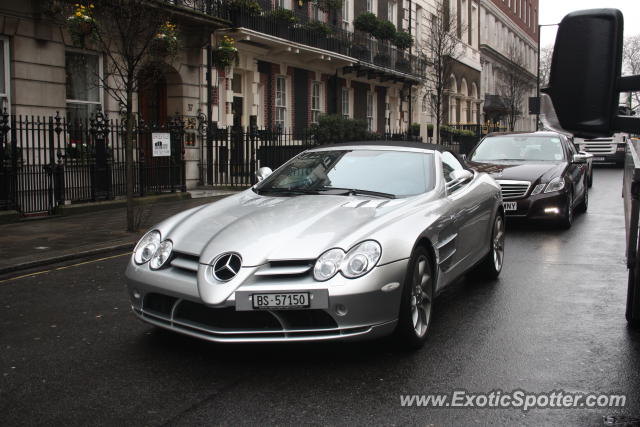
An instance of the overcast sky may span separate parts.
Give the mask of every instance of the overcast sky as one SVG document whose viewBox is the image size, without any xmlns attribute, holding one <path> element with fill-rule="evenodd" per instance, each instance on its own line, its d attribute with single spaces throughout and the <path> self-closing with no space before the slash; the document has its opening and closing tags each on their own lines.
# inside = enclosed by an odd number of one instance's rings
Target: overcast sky
<svg viewBox="0 0 640 427">
<path fill-rule="evenodd" d="M 616 8 L 622 11 L 625 25 L 624 32 L 625 37 L 631 35 L 640 33 L 640 0 L 539 0 L 539 24 L 552 24 L 559 23 L 567 13 L 577 10 L 597 8 Z M 541 46 L 543 47 L 554 44 L 557 27 L 542 27 L 541 32 Z"/>
</svg>

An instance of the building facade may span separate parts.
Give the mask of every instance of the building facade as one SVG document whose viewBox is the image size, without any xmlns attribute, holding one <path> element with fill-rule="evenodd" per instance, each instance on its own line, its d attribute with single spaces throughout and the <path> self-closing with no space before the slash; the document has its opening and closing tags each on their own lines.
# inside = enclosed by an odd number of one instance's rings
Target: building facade
<svg viewBox="0 0 640 427">
<path fill-rule="evenodd" d="M 510 105 L 516 105 L 514 129 L 518 131 L 531 131 L 536 129 L 535 116 L 528 113 L 528 98 L 536 96 L 538 37 L 538 0 L 481 0 L 480 9 L 480 47 L 482 67 L 482 76 L 483 122 L 497 123 L 507 130 L 509 126 Z M 519 75 L 519 81 L 513 77 Z"/>
</svg>

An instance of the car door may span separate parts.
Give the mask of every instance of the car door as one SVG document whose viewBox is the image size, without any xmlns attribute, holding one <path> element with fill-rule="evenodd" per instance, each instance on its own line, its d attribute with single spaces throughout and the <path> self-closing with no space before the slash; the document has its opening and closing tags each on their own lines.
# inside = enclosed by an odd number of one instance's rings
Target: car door
<svg viewBox="0 0 640 427">
<path fill-rule="evenodd" d="M 570 182 L 573 187 L 574 191 L 573 193 L 574 201 L 581 200 L 585 191 L 587 191 L 585 176 L 587 174 L 588 164 L 586 163 L 573 163 L 573 154 L 579 154 L 573 143 L 571 143 L 567 140 L 565 140 L 565 146 L 567 154 L 567 159 L 568 165 L 565 177 Z"/>
<path fill-rule="evenodd" d="M 451 274 L 457 274 L 465 271 L 483 255 L 487 248 L 486 233 L 490 216 L 483 193 L 475 190 L 477 184 L 475 179 L 464 182 L 456 182 L 451 179 L 450 173 L 455 170 L 465 169 L 455 155 L 446 151 L 441 154 L 442 169 L 447 190 L 447 198 L 451 203 L 454 225 L 457 230 L 456 252 L 451 267 Z"/>
</svg>

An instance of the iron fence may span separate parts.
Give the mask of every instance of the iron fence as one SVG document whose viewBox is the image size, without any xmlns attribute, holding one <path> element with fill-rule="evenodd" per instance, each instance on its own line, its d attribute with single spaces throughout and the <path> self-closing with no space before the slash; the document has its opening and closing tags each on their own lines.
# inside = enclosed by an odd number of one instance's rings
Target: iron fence
<svg viewBox="0 0 640 427">
<path fill-rule="evenodd" d="M 0 117 L 0 209 L 14 209 L 25 215 L 39 213 L 53 213 L 58 205 L 72 203 L 114 199 L 126 195 L 125 122 L 121 120 L 109 120 L 100 110 L 88 120 L 69 122 L 58 114 L 54 117 L 22 116 L 9 116 L 5 111 Z M 133 125 L 133 139 L 134 193 L 140 196 L 151 193 L 185 191 L 184 160 L 184 123 L 179 115 L 166 123 L 152 124 L 137 120 Z M 162 141 L 168 141 L 165 151 L 154 149 L 155 139 L 159 134 Z"/>
<path fill-rule="evenodd" d="M 210 141 L 202 145 L 200 151 L 200 172 L 199 181 L 201 185 L 228 186 L 248 186 L 255 183 L 255 172 L 261 167 L 266 166 L 275 169 L 296 155 L 307 149 L 328 143 L 345 141 L 319 141 L 313 130 L 290 130 L 229 127 L 231 128 L 212 128 Z M 363 140 L 385 140 L 422 142 L 419 136 L 411 135 L 405 132 L 392 132 L 380 134 L 371 133 L 361 138 Z"/>
</svg>

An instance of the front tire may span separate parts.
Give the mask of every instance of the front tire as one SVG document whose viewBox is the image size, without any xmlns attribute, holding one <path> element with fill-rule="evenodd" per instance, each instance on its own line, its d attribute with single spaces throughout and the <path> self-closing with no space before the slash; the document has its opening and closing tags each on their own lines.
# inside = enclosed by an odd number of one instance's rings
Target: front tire
<svg viewBox="0 0 640 427">
<path fill-rule="evenodd" d="M 499 276 L 503 266 L 504 258 L 505 223 L 504 217 L 498 212 L 494 220 L 490 243 L 490 251 L 478 266 L 478 271 L 485 277 L 489 279 L 495 279 Z"/>
<path fill-rule="evenodd" d="M 413 350 L 421 348 L 426 341 L 431 321 L 433 308 L 435 279 L 430 255 L 424 247 L 417 247 L 411 256 L 405 277 L 401 300 L 398 323 L 395 332 L 395 337 L 403 348 Z"/>
<path fill-rule="evenodd" d="M 564 229 L 570 229 L 573 223 L 574 216 L 573 203 L 573 193 L 570 189 L 567 194 L 567 202 L 565 207 L 563 216 L 560 220 L 560 227 Z"/>
</svg>

